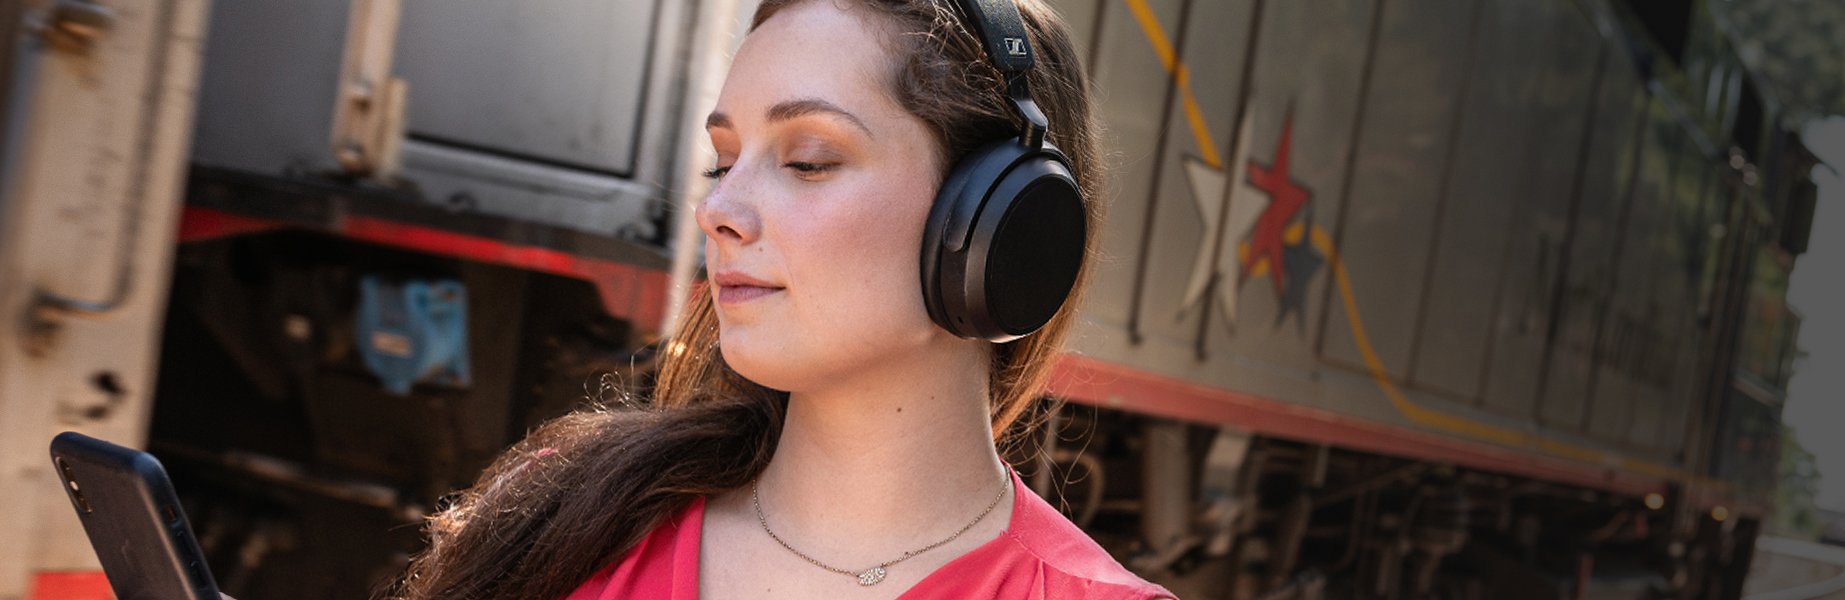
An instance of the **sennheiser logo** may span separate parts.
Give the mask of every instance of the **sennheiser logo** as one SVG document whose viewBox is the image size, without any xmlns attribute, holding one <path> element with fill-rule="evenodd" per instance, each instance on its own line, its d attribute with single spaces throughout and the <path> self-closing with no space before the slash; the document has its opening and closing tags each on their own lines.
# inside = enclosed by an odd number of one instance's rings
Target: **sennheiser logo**
<svg viewBox="0 0 1845 600">
<path fill-rule="evenodd" d="M 1024 38 L 1005 37 L 1004 41 L 1007 48 L 1007 51 L 1010 56 L 1025 56 L 1028 54 Z"/>
</svg>

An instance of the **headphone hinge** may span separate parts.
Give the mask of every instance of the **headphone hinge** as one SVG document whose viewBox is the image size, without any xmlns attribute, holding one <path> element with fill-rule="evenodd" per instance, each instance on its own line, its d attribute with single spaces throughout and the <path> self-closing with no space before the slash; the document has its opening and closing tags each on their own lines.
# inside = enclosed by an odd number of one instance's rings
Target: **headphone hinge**
<svg viewBox="0 0 1845 600">
<path fill-rule="evenodd" d="M 1047 118 L 1034 100 L 1025 92 L 1023 83 L 1013 86 L 1013 92 L 1010 96 L 1013 104 L 1025 122 L 1020 135 L 1021 142 L 1026 146 L 1034 150 L 1042 149 L 1048 126 Z M 1025 78 L 1021 76 L 1016 80 L 1021 82 Z"/>
</svg>

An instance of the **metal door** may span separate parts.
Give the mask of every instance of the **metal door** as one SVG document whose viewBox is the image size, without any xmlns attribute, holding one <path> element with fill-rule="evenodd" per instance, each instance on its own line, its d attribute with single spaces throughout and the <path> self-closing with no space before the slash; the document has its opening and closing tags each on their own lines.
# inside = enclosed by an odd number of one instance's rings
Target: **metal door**
<svg viewBox="0 0 1845 600">
<path fill-rule="evenodd" d="M 50 597 L 66 584 L 93 585 L 102 581 L 94 556 L 47 460 L 46 445 L 58 430 L 75 430 L 133 445 L 143 440 L 188 146 L 206 0 L 63 0 L 26 5 L 9 1 L 0 6 L 7 38 L 0 55 L 6 58 L 4 144 L 0 159 L 0 507 L 0 599 Z"/>
</svg>

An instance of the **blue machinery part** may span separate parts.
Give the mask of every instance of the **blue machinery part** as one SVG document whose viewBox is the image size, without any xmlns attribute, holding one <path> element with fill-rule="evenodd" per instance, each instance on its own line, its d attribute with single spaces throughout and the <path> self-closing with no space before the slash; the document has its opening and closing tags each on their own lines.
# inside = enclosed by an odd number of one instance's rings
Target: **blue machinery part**
<svg viewBox="0 0 1845 600">
<path fill-rule="evenodd" d="M 356 340 L 365 366 L 378 377 L 388 392 L 407 396 L 416 382 L 467 387 L 471 382 L 468 358 L 466 288 L 457 280 L 395 280 L 373 275 L 362 278 Z"/>
</svg>

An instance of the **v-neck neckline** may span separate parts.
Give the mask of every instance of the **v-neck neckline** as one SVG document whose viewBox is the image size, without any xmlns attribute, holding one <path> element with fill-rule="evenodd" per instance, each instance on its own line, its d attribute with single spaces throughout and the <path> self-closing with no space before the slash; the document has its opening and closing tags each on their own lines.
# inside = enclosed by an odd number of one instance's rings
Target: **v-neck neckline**
<svg viewBox="0 0 1845 600">
<path fill-rule="evenodd" d="M 1015 538 L 1024 502 L 1024 494 L 1035 493 L 1027 488 L 1015 470 L 1008 468 L 1013 494 L 1007 526 L 999 534 L 949 561 L 923 577 L 897 596 L 895 600 L 906 600 L 919 590 L 926 591 L 935 585 L 935 580 L 950 576 L 980 555 L 988 553 Z M 691 550 L 694 556 L 688 573 L 679 574 L 673 586 L 675 591 L 687 590 L 692 595 L 688 598 L 675 598 L 675 600 L 698 600 L 700 587 L 699 575 L 702 570 L 702 550 L 704 543 L 705 518 L 708 507 L 707 499 L 700 495 L 688 509 L 697 513 L 686 520 L 698 524 L 696 535 L 697 544 Z"/>
</svg>

